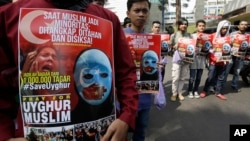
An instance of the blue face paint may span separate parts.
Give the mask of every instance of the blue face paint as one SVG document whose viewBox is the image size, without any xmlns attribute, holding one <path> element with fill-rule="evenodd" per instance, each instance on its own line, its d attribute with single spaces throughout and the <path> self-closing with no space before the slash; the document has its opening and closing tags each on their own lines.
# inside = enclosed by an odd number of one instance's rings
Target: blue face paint
<svg viewBox="0 0 250 141">
<path fill-rule="evenodd" d="M 189 45 L 188 44 L 187 48 L 186 52 L 187 50 L 187 55 L 193 55 L 195 50 L 194 46 L 193 45 Z"/>
<path fill-rule="evenodd" d="M 92 105 L 99 105 L 103 103 L 107 98 L 109 96 L 112 89 L 112 71 L 111 64 L 106 54 L 101 51 L 97 49 L 90 49 L 85 51 L 81 54 L 77 60 L 74 73 L 74 76 L 76 83 L 78 93 L 83 100 Z"/>
<path fill-rule="evenodd" d="M 204 51 L 208 51 L 211 47 L 212 45 L 210 41 L 206 41 L 204 44 L 204 49 L 203 47 Z"/>
<path fill-rule="evenodd" d="M 228 54 L 230 52 L 231 48 L 231 46 L 227 43 L 226 42 L 223 46 L 222 50 L 224 54 Z"/>
<path fill-rule="evenodd" d="M 153 51 L 151 50 L 149 50 L 145 52 L 142 57 L 142 64 L 143 72 L 145 72 L 145 73 L 150 75 L 155 73 L 157 70 L 157 63 L 159 62 L 158 57 L 158 55 Z"/>
<path fill-rule="evenodd" d="M 162 49 L 167 50 L 169 46 L 167 42 L 168 41 L 162 41 Z"/>
<path fill-rule="evenodd" d="M 240 49 L 242 50 L 246 50 L 248 47 L 248 42 L 247 41 L 243 41 L 241 44 Z"/>
</svg>

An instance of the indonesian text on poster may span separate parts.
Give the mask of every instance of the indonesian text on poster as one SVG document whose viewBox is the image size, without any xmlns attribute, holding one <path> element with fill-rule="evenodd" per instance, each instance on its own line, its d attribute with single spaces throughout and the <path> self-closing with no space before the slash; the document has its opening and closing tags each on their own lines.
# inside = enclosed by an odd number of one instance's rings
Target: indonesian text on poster
<svg viewBox="0 0 250 141">
<path fill-rule="evenodd" d="M 153 93 L 158 94 L 159 90 L 158 69 L 157 64 L 159 62 L 161 47 L 161 37 L 160 35 L 146 34 L 128 34 L 126 35 L 131 52 L 133 58 L 136 65 L 136 69 L 137 79 L 136 86 L 140 93 Z"/>
<path fill-rule="evenodd" d="M 75 140 L 82 139 L 86 141 L 96 139 L 100 140 L 101 136 L 105 133 L 106 129 L 115 118 L 114 101 L 113 57 L 112 34 L 112 23 L 106 20 L 92 15 L 71 11 L 55 9 L 34 9 L 24 8 L 20 10 L 19 31 L 19 54 L 20 62 L 19 66 L 20 70 L 20 98 L 24 127 L 24 133 L 25 137 L 34 139 L 40 141 L 46 141 L 53 137 L 58 137 L 62 140 Z"/>
<path fill-rule="evenodd" d="M 178 49 L 180 56 L 182 59 L 182 61 L 189 63 L 193 63 L 194 61 L 195 49 L 196 43 L 196 39 L 184 38 L 179 38 L 178 41 Z"/>
</svg>

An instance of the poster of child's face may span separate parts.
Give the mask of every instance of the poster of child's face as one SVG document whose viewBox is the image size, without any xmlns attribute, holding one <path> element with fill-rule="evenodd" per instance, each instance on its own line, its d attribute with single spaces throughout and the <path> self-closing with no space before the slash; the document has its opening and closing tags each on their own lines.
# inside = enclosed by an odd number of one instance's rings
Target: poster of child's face
<svg viewBox="0 0 250 141">
<path fill-rule="evenodd" d="M 110 61 L 106 54 L 100 50 L 96 49 L 89 49 L 84 51 L 83 51 L 77 59 L 74 71 L 74 76 L 77 89 L 78 93 L 83 100 L 92 105 L 99 105 L 103 103 L 107 98 L 110 95 L 112 87 L 112 69 Z"/>
</svg>

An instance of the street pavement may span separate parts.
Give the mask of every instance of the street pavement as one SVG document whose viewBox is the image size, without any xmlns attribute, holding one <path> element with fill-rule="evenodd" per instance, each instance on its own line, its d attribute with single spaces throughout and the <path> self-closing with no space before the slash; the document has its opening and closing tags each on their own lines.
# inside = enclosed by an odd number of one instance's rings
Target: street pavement
<svg viewBox="0 0 250 141">
<path fill-rule="evenodd" d="M 168 56 L 169 62 L 166 66 L 166 75 L 164 81 L 165 92 L 167 100 L 167 104 L 165 108 L 161 110 L 159 110 L 153 105 L 151 109 L 150 118 L 148 127 L 146 131 L 146 141 L 229 141 L 229 128 L 231 124 L 246 124 L 250 125 L 250 87 L 245 85 L 240 77 L 239 85 L 241 88 L 241 92 L 236 93 L 231 89 L 230 85 L 232 78 L 232 74 L 229 74 L 227 82 L 223 91 L 227 99 L 223 101 L 217 98 L 212 94 L 211 94 L 204 98 L 196 99 L 191 99 L 187 97 L 187 92 L 185 94 L 185 100 L 183 101 L 170 102 L 171 90 L 171 78 L 172 58 Z M 205 69 L 203 73 L 202 80 L 199 89 L 200 93 L 205 83 L 208 71 Z M 186 91 L 187 90 L 188 80 L 184 87 Z"/>
</svg>

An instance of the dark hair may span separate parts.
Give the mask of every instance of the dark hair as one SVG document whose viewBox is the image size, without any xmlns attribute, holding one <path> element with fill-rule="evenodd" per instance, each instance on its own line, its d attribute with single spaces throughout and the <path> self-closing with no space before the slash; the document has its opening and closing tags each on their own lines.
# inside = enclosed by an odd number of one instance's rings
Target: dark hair
<svg viewBox="0 0 250 141">
<path fill-rule="evenodd" d="M 243 22 L 247 22 L 248 24 L 248 21 L 246 20 L 240 20 L 239 24 Z"/>
<path fill-rule="evenodd" d="M 188 27 L 188 20 L 182 17 L 183 18 L 181 18 L 176 22 L 177 30 L 179 30 L 179 26 L 183 24 L 185 22 L 186 22 Z"/>
<path fill-rule="evenodd" d="M 97 2 L 98 5 L 104 6 L 104 4 L 105 4 L 107 0 L 93 0 L 93 2 Z"/>
<path fill-rule="evenodd" d="M 12 3 L 12 0 L 0 0 L 0 6 L 2 6 L 9 3 Z"/>
<path fill-rule="evenodd" d="M 161 26 L 161 22 L 159 21 L 154 21 L 153 20 L 152 25 L 156 23 L 156 24 L 160 24 Z"/>
<path fill-rule="evenodd" d="M 200 19 L 196 21 L 196 28 L 200 22 L 201 23 L 202 23 L 206 25 L 206 24 L 205 20 L 201 19 Z"/>
<path fill-rule="evenodd" d="M 131 21 L 130 18 L 126 17 L 124 18 L 123 27 L 127 26 L 125 25 L 132 22 Z"/>
<path fill-rule="evenodd" d="M 53 3 L 52 4 L 58 8 L 66 9 L 71 10 L 77 11 L 81 11 L 87 7 L 89 3 L 93 2 L 93 0 L 47 0 Z"/>
<path fill-rule="evenodd" d="M 54 50 L 55 51 L 57 56 L 59 55 L 57 54 L 59 54 L 57 49 L 53 46 L 49 44 L 46 45 L 38 46 L 33 48 L 32 51 L 36 51 L 38 55 L 43 49 L 48 48 L 50 48 Z M 20 54 L 20 66 L 21 70 L 22 70 L 26 60 L 29 52 L 31 52 L 30 50 L 28 53 L 24 53 L 24 52 L 22 49 L 20 52 L 21 56 Z"/>
<path fill-rule="evenodd" d="M 58 51 L 54 46 L 50 45 L 45 45 L 43 46 L 38 47 L 37 46 L 36 51 L 38 55 L 42 50 L 46 48 L 50 48 L 54 50 L 56 53 L 57 55 L 58 53 Z"/>
<path fill-rule="evenodd" d="M 165 29 L 166 30 L 168 34 L 173 34 L 175 32 L 173 26 L 169 25 L 170 26 L 166 26 Z"/>
<path fill-rule="evenodd" d="M 151 2 L 150 4 L 149 0 L 127 0 L 127 10 L 129 11 L 131 8 L 133 4 L 133 3 L 146 1 L 147 3 L 148 1 L 149 8 L 150 10 L 151 6 Z"/>
</svg>

